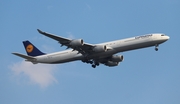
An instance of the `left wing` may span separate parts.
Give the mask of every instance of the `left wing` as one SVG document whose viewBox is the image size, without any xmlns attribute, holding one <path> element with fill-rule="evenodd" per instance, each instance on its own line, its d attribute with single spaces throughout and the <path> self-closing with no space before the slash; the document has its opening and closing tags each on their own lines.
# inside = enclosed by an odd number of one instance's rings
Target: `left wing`
<svg viewBox="0 0 180 104">
<path fill-rule="evenodd" d="M 39 33 L 44 35 L 57 41 L 62 45 L 60 46 L 67 46 L 67 48 L 73 48 L 71 49 L 76 50 L 80 53 L 84 55 L 84 54 L 88 54 L 92 53 L 93 48 L 97 46 L 95 45 L 90 44 L 86 43 L 83 43 L 85 42 L 81 39 L 75 39 L 75 40 L 62 37 L 58 36 L 45 32 L 41 31 L 42 30 L 37 29 Z"/>
</svg>

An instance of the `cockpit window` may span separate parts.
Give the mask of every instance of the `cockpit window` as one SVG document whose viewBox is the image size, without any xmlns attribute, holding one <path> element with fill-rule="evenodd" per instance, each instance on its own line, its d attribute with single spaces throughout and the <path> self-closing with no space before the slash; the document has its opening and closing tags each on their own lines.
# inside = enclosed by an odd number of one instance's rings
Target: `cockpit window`
<svg viewBox="0 0 180 104">
<path fill-rule="evenodd" d="M 165 36 L 163 33 L 161 36 Z"/>
</svg>

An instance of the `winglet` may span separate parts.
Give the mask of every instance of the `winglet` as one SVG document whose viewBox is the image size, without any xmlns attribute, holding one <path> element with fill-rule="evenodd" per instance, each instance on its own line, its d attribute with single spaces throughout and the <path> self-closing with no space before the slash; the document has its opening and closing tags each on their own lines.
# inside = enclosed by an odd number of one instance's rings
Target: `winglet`
<svg viewBox="0 0 180 104">
<path fill-rule="evenodd" d="M 50 34 L 51 36 L 51 34 L 45 32 L 40 30 L 41 29 L 37 29 L 37 31 L 41 34 L 47 36 L 48 38 Z"/>
<path fill-rule="evenodd" d="M 39 29 L 37 29 L 38 32 L 42 34 L 45 33 Z"/>
</svg>

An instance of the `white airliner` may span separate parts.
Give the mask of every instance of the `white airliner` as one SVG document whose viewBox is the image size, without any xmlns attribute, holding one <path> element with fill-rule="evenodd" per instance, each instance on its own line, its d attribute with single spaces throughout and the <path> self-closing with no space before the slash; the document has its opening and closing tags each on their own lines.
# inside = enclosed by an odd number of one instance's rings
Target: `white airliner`
<svg viewBox="0 0 180 104">
<path fill-rule="evenodd" d="M 169 38 L 170 37 L 160 33 L 148 34 L 134 37 L 125 39 L 108 42 L 99 44 L 92 44 L 86 43 L 81 39 L 70 39 L 58 36 L 45 32 L 42 31 L 38 29 L 39 33 L 44 35 L 57 41 L 62 45 L 60 46 L 67 46 L 67 48 L 73 48 L 70 50 L 66 50 L 58 52 L 47 54 L 42 52 L 38 49 L 31 43 L 28 41 L 23 41 L 24 46 L 28 55 L 26 55 L 18 53 L 13 53 L 13 54 L 23 58 L 33 63 L 33 64 L 40 63 L 53 64 L 64 63 L 79 60 L 83 61 L 82 62 L 91 64 L 93 68 L 100 65 L 101 64 L 112 67 L 112 66 L 116 66 L 121 62 L 124 60 L 123 55 L 117 55 L 117 53 L 127 51 L 143 48 L 154 46 L 155 46 L 155 50 L 158 51 L 158 45 L 168 40 Z"/>
</svg>

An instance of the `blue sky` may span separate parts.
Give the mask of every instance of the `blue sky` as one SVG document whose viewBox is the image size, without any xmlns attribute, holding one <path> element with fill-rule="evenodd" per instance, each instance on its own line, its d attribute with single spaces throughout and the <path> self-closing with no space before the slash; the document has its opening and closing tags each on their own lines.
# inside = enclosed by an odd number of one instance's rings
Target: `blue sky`
<svg viewBox="0 0 180 104">
<path fill-rule="evenodd" d="M 31 1 L 21 0 L 16 1 L 12 0 L 3 0 L 0 5 L 0 10 L 1 14 L 0 19 L 1 36 L 0 41 L 1 52 L 0 66 L 1 64 L 0 77 L 0 103 L 3 104 L 84 104 L 153 104 L 180 104 L 180 66 L 179 61 L 180 55 L 178 54 L 180 51 L 179 45 L 180 31 L 179 27 L 180 21 L 180 0 L 137 0 L 133 1 L 127 0 L 114 0 L 108 1 L 100 0 L 96 1 L 90 0 L 71 0 L 67 1 L 63 0 L 36 0 Z M 94 70 L 89 64 L 85 64 L 79 61 L 69 63 L 54 65 L 48 65 L 40 64 L 34 65 L 30 63 L 26 62 L 22 59 L 11 54 L 13 52 L 26 53 L 22 44 L 22 40 L 29 40 L 41 50 L 45 52 L 54 52 L 63 50 L 66 48 L 61 46 L 55 41 L 39 34 L 36 29 L 39 29 L 65 37 L 76 38 L 83 38 L 85 42 L 92 43 L 98 43 L 141 35 L 149 33 L 164 33 L 170 37 L 170 40 L 160 46 L 158 52 L 154 52 L 154 47 L 126 52 L 120 53 L 126 58 L 119 66 L 110 68 L 106 66 L 101 65 Z"/>
</svg>

